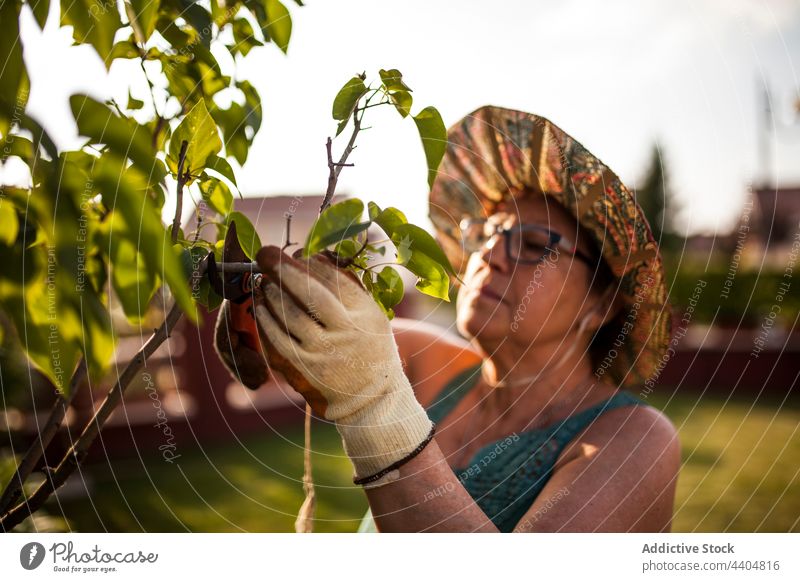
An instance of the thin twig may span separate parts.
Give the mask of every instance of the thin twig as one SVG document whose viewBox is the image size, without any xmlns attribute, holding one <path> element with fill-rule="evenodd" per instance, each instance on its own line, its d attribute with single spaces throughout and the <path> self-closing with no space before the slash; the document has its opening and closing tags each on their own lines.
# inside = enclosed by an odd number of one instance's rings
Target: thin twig
<svg viewBox="0 0 800 582">
<path fill-rule="evenodd" d="M 176 209 L 173 221 L 172 230 L 172 243 L 175 244 L 177 242 L 181 219 L 183 199 L 183 192 L 184 186 L 188 172 L 184 172 L 183 166 L 184 166 L 188 142 L 183 139 L 180 149 L 177 172 L 177 192 Z"/>
<path fill-rule="evenodd" d="M 303 504 L 302 504 L 295 522 L 295 529 L 296 533 L 313 533 L 313 522 L 316 506 L 316 497 L 313 479 L 311 453 L 311 429 L 312 411 L 310 406 L 306 404 L 304 424 L 304 461 L 303 488 L 305 496 Z"/>
<path fill-rule="evenodd" d="M 355 148 L 355 142 L 358 134 L 361 129 L 361 122 L 365 111 L 360 112 L 356 111 L 353 114 L 353 130 L 349 140 L 338 162 L 334 163 L 332 155 L 332 139 L 328 137 L 326 145 L 329 173 L 328 184 L 325 196 L 320 207 L 321 214 L 331 203 L 337 184 L 339 175 L 343 167 L 345 167 L 348 158 Z"/>
<path fill-rule="evenodd" d="M 145 365 L 146 361 L 169 336 L 182 315 L 179 305 L 175 303 L 160 326 L 128 364 L 93 417 L 87 424 L 83 431 L 56 468 L 46 474 L 47 478 L 30 497 L 0 517 L 0 531 L 8 532 L 39 509 L 54 491 L 59 488 L 84 460 L 90 447 L 98 435 L 102 427 L 121 401 L 124 392 L 135 376 Z"/>
<path fill-rule="evenodd" d="M 360 255 L 367 247 L 369 243 L 368 239 L 368 235 L 364 241 L 361 247 L 353 256 L 356 257 Z"/>
<path fill-rule="evenodd" d="M 293 215 L 290 213 L 286 213 L 286 233 L 285 242 L 282 248 L 282 251 L 291 246 L 297 243 L 290 242 L 290 234 L 292 218 Z"/>
<path fill-rule="evenodd" d="M 299 511 L 295 524 L 296 533 L 309 533 L 313 531 L 313 523 L 316 501 L 316 495 L 313 480 L 311 454 L 311 427 L 312 411 L 310 406 L 306 404 L 304 428 L 304 463 L 303 486 L 305 497 L 304 501 Z M 347 163 L 347 159 L 355 148 L 355 142 L 360 129 L 364 110 L 353 112 L 353 130 L 349 140 L 338 162 L 334 163 L 332 153 L 332 140 L 329 136 L 326 142 L 326 146 L 329 174 L 327 191 L 320 207 L 320 214 L 331 204 L 336 188 L 339 175 L 343 167 L 354 165 Z"/>
<path fill-rule="evenodd" d="M 361 107 L 356 109 L 358 111 L 363 111 L 369 108 L 376 107 L 388 104 L 390 102 L 388 101 L 381 101 L 381 102 L 370 104 L 365 104 L 365 105 Z"/>
<path fill-rule="evenodd" d="M 74 399 L 86 376 L 87 368 L 85 360 L 82 357 L 71 379 L 68 396 L 65 398 L 61 392 L 58 393 L 49 416 L 43 428 L 39 433 L 37 438 L 29 447 L 19 464 L 15 473 L 0 498 L 0 513 L 4 513 L 17 499 L 22 491 L 24 484 L 30 476 L 37 465 L 41 457 L 60 428 L 68 408 Z"/>
<path fill-rule="evenodd" d="M 307 403 L 305 411 L 304 434 L 304 464 L 303 487 L 305 495 L 304 501 L 299 511 L 295 524 L 295 530 L 299 533 L 309 533 L 313 531 L 313 520 L 316 502 L 316 498 L 312 472 L 311 449 L 311 428 L 312 412 L 311 408 Z M 347 159 L 355 148 L 356 137 L 361 129 L 361 123 L 366 109 L 370 107 L 370 100 L 377 94 L 377 90 L 368 97 L 364 106 L 353 111 L 353 130 L 349 140 L 338 162 L 334 163 L 332 153 L 332 137 L 327 139 L 326 146 L 329 174 L 327 191 L 320 207 L 320 214 L 329 206 L 335 193 L 339 175 L 343 167 L 350 167 L 355 164 L 347 163 Z M 358 253 L 362 252 L 368 243 L 366 238 L 364 244 Z M 287 226 L 287 244 L 288 242 L 288 224 Z M 338 260 L 338 256 L 334 255 Z"/>
</svg>

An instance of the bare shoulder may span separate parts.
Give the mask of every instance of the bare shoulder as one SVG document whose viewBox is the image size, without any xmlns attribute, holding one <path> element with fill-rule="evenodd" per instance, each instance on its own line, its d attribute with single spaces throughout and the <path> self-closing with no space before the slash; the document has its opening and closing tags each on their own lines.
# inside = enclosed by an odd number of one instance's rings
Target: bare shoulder
<svg viewBox="0 0 800 582">
<path fill-rule="evenodd" d="M 562 490 L 569 491 L 569 497 L 559 502 L 558 509 L 537 520 L 531 531 L 670 531 L 677 479 L 680 467 L 680 446 L 676 429 L 665 414 L 650 405 L 630 405 L 607 411 L 573 439 L 558 458 L 552 477 L 540 495 L 545 501 Z M 538 500 L 528 512 L 535 516 L 543 511 Z"/>
<path fill-rule="evenodd" d="M 588 444 L 591 450 L 603 448 L 607 457 L 616 458 L 622 462 L 626 460 L 644 465 L 651 463 L 666 463 L 665 468 L 674 468 L 680 461 L 680 445 L 677 431 L 670 419 L 661 411 L 647 404 L 638 404 L 609 410 L 599 417 L 588 427 L 563 451 L 559 464 L 574 459 L 578 450 L 582 454 L 586 447 L 580 446 Z"/>
<path fill-rule="evenodd" d="M 481 356 L 468 342 L 450 330 L 430 323 L 395 317 L 392 321 L 392 327 L 405 372 L 414 387 L 418 398 L 423 405 L 427 404 L 449 380 L 468 367 L 476 365 L 481 362 Z"/>
</svg>

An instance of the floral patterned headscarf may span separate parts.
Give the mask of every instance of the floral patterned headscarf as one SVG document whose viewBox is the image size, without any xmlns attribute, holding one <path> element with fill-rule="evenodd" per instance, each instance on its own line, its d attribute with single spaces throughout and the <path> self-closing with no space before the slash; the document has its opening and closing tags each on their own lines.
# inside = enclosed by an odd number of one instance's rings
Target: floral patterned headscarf
<svg viewBox="0 0 800 582">
<path fill-rule="evenodd" d="M 440 243 L 457 271 L 463 272 L 468 257 L 462 247 L 459 224 L 463 218 L 485 217 L 492 214 L 499 203 L 512 201 L 524 195 L 546 195 L 560 203 L 579 223 L 583 231 L 590 236 L 617 280 L 616 292 L 624 301 L 626 308 L 616 322 L 615 334 L 606 345 L 598 373 L 609 375 L 622 388 L 640 387 L 659 371 L 668 348 L 671 335 L 671 310 L 668 303 L 662 259 L 648 223 L 634 197 L 613 172 L 578 142 L 548 120 L 537 115 L 486 105 L 465 117 L 449 130 L 447 149 L 429 198 L 429 212 Z"/>
</svg>

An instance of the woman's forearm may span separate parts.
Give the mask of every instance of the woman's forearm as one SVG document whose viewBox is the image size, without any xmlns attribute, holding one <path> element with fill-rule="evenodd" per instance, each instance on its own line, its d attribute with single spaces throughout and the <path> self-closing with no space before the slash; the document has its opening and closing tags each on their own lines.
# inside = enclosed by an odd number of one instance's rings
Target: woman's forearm
<svg viewBox="0 0 800 582">
<path fill-rule="evenodd" d="M 434 439 L 421 453 L 400 467 L 399 479 L 379 487 L 365 489 L 378 531 L 385 532 L 498 532 L 496 527 L 466 491 L 450 467 Z"/>
</svg>

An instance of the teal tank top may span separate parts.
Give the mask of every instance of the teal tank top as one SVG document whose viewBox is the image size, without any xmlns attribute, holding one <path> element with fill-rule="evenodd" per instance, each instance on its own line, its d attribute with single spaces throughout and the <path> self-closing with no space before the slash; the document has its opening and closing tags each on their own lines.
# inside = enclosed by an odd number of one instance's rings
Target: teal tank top
<svg viewBox="0 0 800 582">
<path fill-rule="evenodd" d="M 614 395 L 590 408 L 545 427 L 517 433 L 485 445 L 474 454 L 466 467 L 453 470 L 466 490 L 501 532 L 511 532 L 531 506 L 552 475 L 553 468 L 561 452 L 570 441 L 604 412 L 620 407 L 645 404 L 629 392 L 620 390 Z M 438 423 L 449 414 L 468 391 L 477 383 L 482 368 L 478 365 L 459 374 L 447 384 L 426 410 L 433 423 Z M 361 522 L 358 532 L 376 532 L 375 524 L 369 509 Z"/>
</svg>

